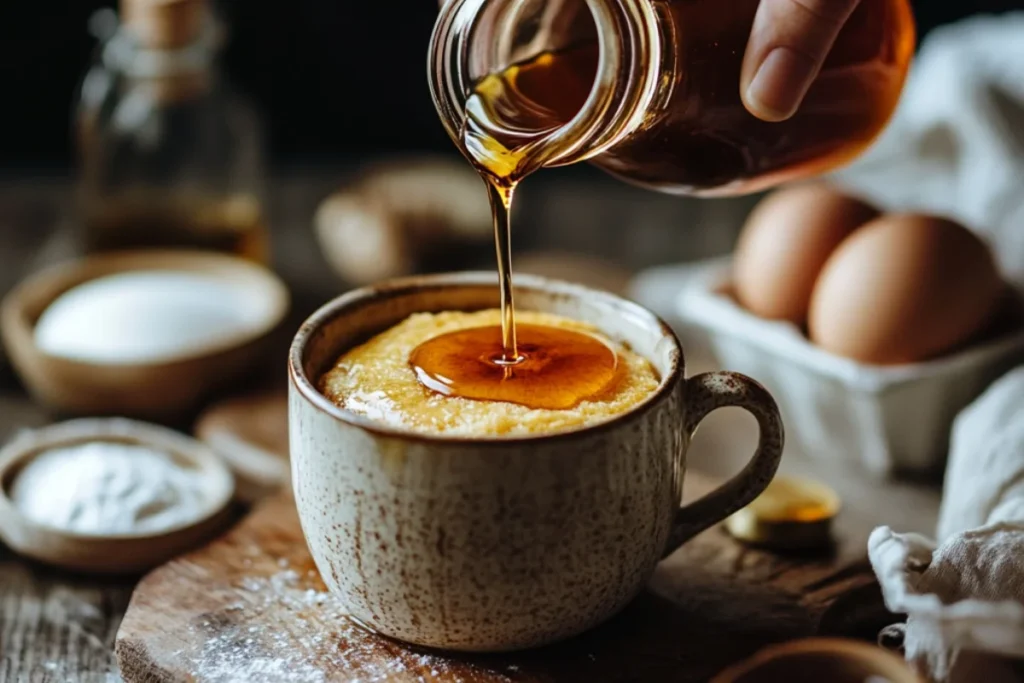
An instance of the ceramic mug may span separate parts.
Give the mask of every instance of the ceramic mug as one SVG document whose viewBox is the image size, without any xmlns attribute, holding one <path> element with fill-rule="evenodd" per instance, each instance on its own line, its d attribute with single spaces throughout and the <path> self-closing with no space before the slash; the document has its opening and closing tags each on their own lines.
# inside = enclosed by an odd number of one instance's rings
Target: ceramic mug
<svg viewBox="0 0 1024 683">
<path fill-rule="evenodd" d="M 353 618 L 383 635 L 419 645 L 460 651 L 505 651 L 542 645 L 576 635 L 611 617 L 641 591 L 659 561 L 688 540 L 752 501 L 771 481 L 781 458 L 784 432 L 776 404 L 766 390 L 751 379 L 725 371 L 684 378 L 683 350 L 671 329 L 648 310 L 613 295 L 562 282 L 527 276 L 516 277 L 517 306 L 591 322 L 608 336 L 647 358 L 662 378 L 656 391 L 630 411 L 600 424 L 568 432 L 517 437 L 470 437 L 429 435 L 387 426 L 339 408 L 316 390 L 318 379 L 344 351 L 416 313 L 498 307 L 497 279 L 492 273 L 464 273 L 403 279 L 352 291 L 325 305 L 302 325 L 290 349 L 290 443 L 294 492 L 304 535 L 324 581 Z M 759 445 L 749 465 L 731 481 L 693 504 L 681 505 L 687 448 L 698 424 L 711 410 L 734 405 L 751 412 L 760 426 Z"/>
</svg>

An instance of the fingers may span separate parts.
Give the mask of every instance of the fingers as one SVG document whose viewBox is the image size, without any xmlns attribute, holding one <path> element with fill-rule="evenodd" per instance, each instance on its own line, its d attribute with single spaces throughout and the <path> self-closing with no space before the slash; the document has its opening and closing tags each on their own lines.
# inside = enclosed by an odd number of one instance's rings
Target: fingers
<svg viewBox="0 0 1024 683">
<path fill-rule="evenodd" d="M 784 121 L 795 113 L 820 69 L 840 30 L 857 5 L 858 0 L 760 0 L 742 67 L 740 89 L 745 106 L 754 116 L 769 121 Z"/>
</svg>

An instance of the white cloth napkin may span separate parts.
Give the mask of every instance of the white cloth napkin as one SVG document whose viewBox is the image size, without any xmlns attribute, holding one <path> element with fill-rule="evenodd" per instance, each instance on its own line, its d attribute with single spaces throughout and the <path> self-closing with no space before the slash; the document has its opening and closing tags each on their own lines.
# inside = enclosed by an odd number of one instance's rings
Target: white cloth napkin
<svg viewBox="0 0 1024 683">
<path fill-rule="evenodd" d="M 1024 366 L 1003 377 L 958 417 L 953 427 L 951 451 L 936 542 L 916 534 L 897 534 L 888 527 L 877 528 L 869 540 L 869 557 L 881 584 L 887 607 L 894 612 L 908 614 L 904 635 L 905 656 L 935 681 L 973 680 L 955 673 L 958 656 L 965 651 L 1024 658 Z"/>
<path fill-rule="evenodd" d="M 957 662 L 978 661 L 977 653 L 1024 658 L 1024 366 L 1008 374 L 960 414 L 955 422 L 936 542 L 916 534 L 900 534 L 885 526 L 875 530 L 869 541 L 869 555 L 890 611 L 908 614 L 904 635 L 905 656 L 935 681 L 981 681 Z M 896 114 L 889 128 L 862 159 L 836 175 L 834 180 L 889 210 L 921 210 L 952 216 L 985 236 L 996 252 L 1005 275 L 1019 287 L 1024 285 L 1024 12 L 973 18 L 935 31 L 922 46 Z"/>
<path fill-rule="evenodd" d="M 1018 285 L 1024 284 L 1024 11 L 994 16 L 980 16 L 934 30 L 920 48 L 895 116 L 878 141 L 855 164 L 835 174 L 834 180 L 888 210 L 920 210 L 953 217 L 987 237 L 999 257 L 1004 273 Z"/>
</svg>

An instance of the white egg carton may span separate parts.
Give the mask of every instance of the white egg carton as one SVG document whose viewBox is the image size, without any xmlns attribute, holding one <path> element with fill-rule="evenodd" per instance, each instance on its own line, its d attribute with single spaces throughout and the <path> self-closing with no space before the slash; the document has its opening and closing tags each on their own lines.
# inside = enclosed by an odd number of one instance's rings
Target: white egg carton
<svg viewBox="0 0 1024 683">
<path fill-rule="evenodd" d="M 727 294 L 731 262 L 721 259 L 688 267 L 677 281 L 684 284 L 675 297 L 675 313 L 684 330 L 699 330 L 706 339 L 694 341 L 709 344 L 721 367 L 747 374 L 764 384 L 778 401 L 787 430 L 787 439 L 795 439 L 797 448 L 809 457 L 838 458 L 861 462 L 873 474 L 884 476 L 896 472 L 925 472 L 937 470 L 945 461 L 951 424 L 956 415 L 998 377 L 1024 361 L 1024 328 L 1019 327 L 987 341 L 932 361 L 902 366 L 871 366 L 833 355 L 813 345 L 794 324 L 765 320 L 746 311 Z"/>
</svg>

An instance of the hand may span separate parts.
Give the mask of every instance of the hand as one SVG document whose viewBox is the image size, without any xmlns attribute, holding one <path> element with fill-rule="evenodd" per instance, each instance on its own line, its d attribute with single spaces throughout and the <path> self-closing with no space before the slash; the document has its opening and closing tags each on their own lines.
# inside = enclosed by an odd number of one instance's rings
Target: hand
<svg viewBox="0 0 1024 683">
<path fill-rule="evenodd" d="M 741 74 L 740 92 L 745 106 L 754 115 L 766 121 L 782 121 L 792 116 L 800 105 L 809 87 L 816 77 L 840 30 L 856 7 L 858 0 L 760 0 L 744 58 Z"/>
</svg>

